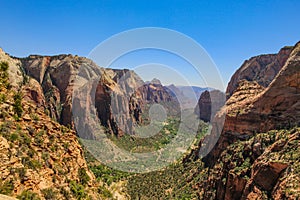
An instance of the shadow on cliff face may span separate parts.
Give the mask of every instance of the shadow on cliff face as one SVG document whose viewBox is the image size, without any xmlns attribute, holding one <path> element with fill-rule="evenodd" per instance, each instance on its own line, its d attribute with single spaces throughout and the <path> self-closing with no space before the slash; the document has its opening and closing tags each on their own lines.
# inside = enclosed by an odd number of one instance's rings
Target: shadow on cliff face
<svg viewBox="0 0 300 200">
<path fill-rule="evenodd" d="M 219 118 L 224 118 L 225 121 L 221 136 L 211 152 L 203 159 L 208 166 L 213 166 L 222 151 L 229 145 L 238 140 L 246 140 L 257 133 L 264 132 L 275 129 L 288 129 L 300 125 L 300 107 L 299 103 L 300 87 L 299 79 L 300 75 L 299 53 L 300 49 L 300 42 L 293 47 L 286 47 L 280 50 L 277 55 L 265 55 L 261 57 L 255 57 L 244 63 L 242 67 L 236 72 L 228 86 L 227 90 L 231 96 L 226 103 L 226 108 L 222 108 L 220 112 L 215 117 L 214 121 L 218 122 Z M 257 59 L 263 59 L 264 57 L 269 62 L 259 62 L 262 69 L 265 73 L 264 79 L 256 74 L 258 73 L 247 74 L 249 80 L 242 79 L 248 71 L 257 65 Z M 275 74 L 271 73 L 269 77 L 267 71 L 271 70 L 269 66 L 276 66 Z M 235 88 L 231 95 L 232 88 Z M 220 128 L 216 125 L 215 129 Z M 234 86 L 236 84 L 239 86 Z"/>
</svg>

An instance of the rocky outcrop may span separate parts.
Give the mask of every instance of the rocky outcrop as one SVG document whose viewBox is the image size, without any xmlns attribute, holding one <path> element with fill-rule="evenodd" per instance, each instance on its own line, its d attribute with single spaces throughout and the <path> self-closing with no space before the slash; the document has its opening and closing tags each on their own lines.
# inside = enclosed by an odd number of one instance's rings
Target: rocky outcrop
<svg viewBox="0 0 300 200">
<path fill-rule="evenodd" d="M 127 70 L 119 70 L 105 69 L 102 73 L 98 82 L 91 83 L 87 83 L 78 91 L 76 91 L 76 95 L 74 98 L 74 103 L 76 103 L 76 113 L 83 113 L 87 116 L 92 114 L 90 110 L 93 110 L 93 104 L 96 109 L 97 114 L 103 126 L 118 136 L 121 136 L 125 134 L 135 134 L 134 126 L 142 124 L 144 120 L 141 114 L 145 115 L 149 106 L 156 103 L 162 104 L 166 103 L 178 107 L 175 100 L 171 95 L 161 84 L 153 83 L 144 83 L 133 71 Z M 79 127 L 89 127 L 90 120 L 87 117 L 85 121 L 81 121 Z M 166 105 L 166 109 L 171 111 L 172 106 Z M 90 94 L 94 95 L 94 103 Z M 88 95 L 86 91 L 90 91 Z M 81 111 L 77 108 L 82 108 Z M 92 130 L 92 127 L 88 128 Z"/>
<path fill-rule="evenodd" d="M 44 113 L 44 108 L 37 106 L 44 104 L 44 98 L 41 87 L 33 79 L 26 83 L 22 83 L 16 88 L 6 88 L 1 85 L 0 92 L 1 97 L 5 96 L 5 98 L 1 98 L 0 111 L 0 179 L 0 192 L 6 194 L 22 199 L 29 196 L 41 197 L 43 199 L 49 199 L 49 195 L 53 199 L 74 199 L 78 198 L 75 190 L 81 188 L 82 195 L 89 195 L 95 199 L 101 198 L 94 191 L 97 186 L 94 175 L 89 170 L 83 154 L 83 150 L 77 139 L 75 132 L 60 124 L 54 121 Z M 6 73 L 1 71 L 1 75 Z M 5 76 L 1 76 L 3 81 Z"/>
<path fill-rule="evenodd" d="M 279 162 L 274 162 L 270 161 L 266 163 L 257 162 L 253 167 L 253 173 L 252 171 L 253 182 L 257 185 L 264 190 L 268 191 L 272 190 L 277 182 L 278 179 L 281 174 L 289 165 L 290 164 Z"/>
<path fill-rule="evenodd" d="M 281 128 L 287 128 L 299 125 L 300 117 L 299 106 L 300 85 L 299 81 L 300 71 L 300 61 L 299 59 L 300 43 L 295 45 L 295 46 L 285 64 L 270 85 L 266 88 L 263 87 L 255 81 L 241 81 L 242 85 L 236 89 L 232 96 L 227 100 L 226 105 L 218 114 L 214 120 L 218 121 L 218 118 L 225 117 L 225 120 L 222 132 L 218 141 L 211 153 L 205 158 L 206 162 L 210 165 L 214 163 L 222 150 L 229 144 L 237 140 L 245 139 L 254 134 L 260 132 L 265 132 L 269 130 Z M 212 136 L 216 130 L 212 129 Z"/>
<path fill-rule="evenodd" d="M 169 102 L 174 101 L 174 100 L 171 94 L 166 88 L 161 85 L 161 83 L 154 83 L 150 82 L 152 83 L 144 84 L 137 89 L 139 90 L 135 92 L 137 93 L 136 95 L 149 102 L 157 103 L 162 102 Z"/>
<path fill-rule="evenodd" d="M 10 85 L 15 88 L 19 87 L 20 83 L 22 83 L 23 80 L 22 71 L 20 67 L 21 66 L 21 62 L 17 59 L 15 59 L 10 56 L 6 53 L 0 48 L 0 62 L 2 62 L 3 61 L 8 63 L 9 67 L 8 72 L 10 79 Z"/>
<path fill-rule="evenodd" d="M 38 86 L 27 88 L 27 96 L 35 101 L 39 105 L 43 105 L 51 117 L 64 125 L 73 125 L 72 112 L 73 107 L 72 105 L 74 88 L 79 87 L 81 79 L 87 81 L 91 81 L 92 77 L 100 81 L 93 87 L 87 87 L 91 90 L 94 89 L 94 97 L 90 97 L 90 103 L 94 102 L 101 124 L 106 127 L 113 133 L 120 136 L 125 133 L 134 134 L 133 126 L 143 121 L 141 116 L 145 105 L 150 103 L 171 102 L 176 102 L 168 90 L 157 81 L 148 83 L 144 83 L 133 71 L 127 70 L 120 70 L 99 68 L 97 65 L 87 58 L 69 55 L 45 56 L 32 55 L 26 58 L 19 59 L 27 75 L 34 78 L 41 86 L 41 88 Z M 82 106 L 86 109 L 85 105 L 80 103 L 76 106 Z"/>
<path fill-rule="evenodd" d="M 33 55 L 26 58 L 20 59 L 23 68 L 27 75 L 35 79 L 42 87 L 46 102 L 45 107 L 48 110 L 51 117 L 61 123 L 65 125 L 71 124 L 72 120 L 71 114 L 72 95 L 74 83 L 78 70 L 82 65 L 89 65 L 96 68 L 96 65 L 91 61 L 87 59 L 76 56 L 69 55 L 49 56 L 41 56 Z"/>
<path fill-rule="evenodd" d="M 299 183 L 299 160 L 296 159 L 300 152 L 299 139 L 300 130 L 296 128 L 289 131 L 284 130 L 274 131 L 256 135 L 247 141 L 238 141 L 228 146 L 220 155 L 217 161 L 213 167 L 209 169 L 208 178 L 198 186 L 203 195 L 200 199 L 207 199 L 213 197 L 213 199 L 224 199 L 228 200 L 235 199 L 298 199 L 300 192 Z"/>
<path fill-rule="evenodd" d="M 272 129 L 283 128 L 288 128 L 297 125 L 300 120 L 300 113 L 299 111 L 300 107 L 299 103 L 300 87 L 299 79 L 300 73 L 300 42 L 294 48 L 289 58 L 281 70 L 269 86 L 264 90 L 257 88 L 253 90 L 256 96 L 248 97 L 247 101 L 241 106 L 235 103 L 231 104 L 231 107 L 227 109 L 227 116 L 236 115 L 234 120 L 231 124 L 235 123 L 237 125 L 233 128 L 232 126 L 224 126 L 224 132 L 232 131 L 241 134 L 252 134 L 256 132 L 264 132 Z M 244 125 L 240 125 L 239 121 L 244 121 Z M 229 103 L 233 102 L 233 100 L 229 99 Z"/>
<path fill-rule="evenodd" d="M 23 89 L 24 93 L 24 94 L 23 98 L 28 101 L 32 101 L 39 107 L 46 105 L 46 100 L 44 95 L 43 90 L 40 84 L 34 79 L 29 79 L 28 82 L 29 83 L 25 85 Z"/>
<path fill-rule="evenodd" d="M 199 118 L 205 122 L 209 122 L 213 119 L 215 115 L 220 109 L 220 108 L 224 106 L 225 102 L 225 94 L 222 92 L 218 90 L 207 91 L 206 89 L 206 91 L 202 93 L 199 99 L 197 107 L 196 107 L 194 112 L 199 116 Z"/>
<path fill-rule="evenodd" d="M 299 109 L 300 85 L 299 79 L 300 75 L 300 43 L 297 43 L 292 49 L 283 66 L 273 80 L 267 85 L 251 80 L 239 80 L 239 85 L 227 101 L 225 106 L 216 115 L 214 119 L 215 124 L 209 137 L 217 137 L 217 130 L 222 128 L 221 134 L 216 144 L 208 155 L 202 159 L 211 169 L 210 174 L 220 175 L 219 178 L 215 176 L 210 178 L 210 188 L 216 188 L 216 193 L 212 194 L 208 192 L 206 197 L 213 196 L 217 199 L 245 199 L 254 198 L 295 199 L 294 192 L 300 189 L 293 186 L 292 193 L 283 188 L 288 187 L 287 182 L 295 182 L 299 181 L 291 171 L 286 171 L 292 168 L 297 168 L 298 164 L 294 165 L 293 156 L 287 157 L 288 151 L 292 154 L 298 154 L 299 144 L 298 140 L 299 130 L 294 130 L 289 133 L 281 132 L 279 135 L 272 132 L 262 135 L 260 140 L 256 133 L 266 132 L 271 130 L 288 129 L 299 125 L 300 117 Z M 235 150 L 239 144 L 243 144 L 238 157 L 234 157 Z M 218 127 L 218 121 L 221 117 L 225 118 L 224 126 Z M 289 146 L 290 142 L 294 144 L 295 153 Z"/>
<path fill-rule="evenodd" d="M 260 86 L 267 87 L 272 81 L 284 65 L 290 54 L 292 50 L 292 47 L 284 47 L 276 54 L 269 54 L 257 56 L 251 58 L 245 61 L 239 69 L 235 72 L 230 81 L 227 88 L 226 93 L 228 99 L 234 92 L 237 89 L 239 81 L 244 79 L 248 81 L 256 81 Z"/>
</svg>

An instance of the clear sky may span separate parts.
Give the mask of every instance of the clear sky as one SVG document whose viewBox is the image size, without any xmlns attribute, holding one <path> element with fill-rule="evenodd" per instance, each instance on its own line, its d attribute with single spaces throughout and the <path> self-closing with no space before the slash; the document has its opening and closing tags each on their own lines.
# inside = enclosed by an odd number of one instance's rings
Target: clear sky
<svg viewBox="0 0 300 200">
<path fill-rule="evenodd" d="M 68 53 L 87 56 L 94 47 L 104 40 L 115 34 L 132 28 L 149 27 L 160 27 L 172 29 L 188 35 L 204 47 L 216 64 L 226 84 L 231 76 L 244 60 L 256 55 L 264 53 L 275 53 L 282 47 L 286 45 L 294 45 L 300 38 L 299 14 L 300 0 L 269 0 L 235 1 L 231 0 L 223 1 L 209 0 L 205 1 L 199 0 L 159 0 L 145 1 L 141 0 L 127 1 L 104 0 L 90 1 L 71 1 L 63 0 L 59 1 L 7 0 L 0 0 L 0 28 L 0 46 L 11 55 L 22 57 L 32 54 L 55 55 L 53 54 Z M 119 68 L 128 67 L 131 63 L 118 62 Z M 192 84 L 197 85 L 197 81 L 193 79 Z"/>
</svg>

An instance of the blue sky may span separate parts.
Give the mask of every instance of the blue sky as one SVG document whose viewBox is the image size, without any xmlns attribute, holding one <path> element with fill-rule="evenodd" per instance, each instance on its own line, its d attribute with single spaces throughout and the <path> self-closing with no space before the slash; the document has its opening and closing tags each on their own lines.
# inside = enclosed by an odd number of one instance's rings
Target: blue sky
<svg viewBox="0 0 300 200">
<path fill-rule="evenodd" d="M 187 35 L 195 40 L 206 49 L 216 64 L 223 78 L 225 85 L 236 69 L 242 64 L 244 60 L 256 55 L 266 53 L 275 53 L 282 47 L 286 45 L 294 45 L 300 38 L 299 14 L 300 4 L 298 0 L 292 0 L 280 1 L 276 0 L 248 1 L 217 1 L 213 0 L 207 1 L 197 0 L 193 1 L 175 0 L 145 1 L 141 0 L 135 1 L 69 1 L 65 0 L 57 1 L 8 0 L 6 1 L 0 0 L 1 9 L 0 16 L 1 20 L 0 45 L 5 51 L 12 55 L 22 57 L 32 54 L 55 55 L 53 54 L 68 53 L 87 56 L 94 47 L 104 40 L 115 34 L 132 28 L 149 27 L 161 27 L 175 30 Z M 132 63 L 125 59 L 123 63 L 118 62 L 120 68 L 124 67 L 128 68 Z M 201 85 L 196 79 L 190 78 L 193 85 Z M 184 70 L 184 67 L 177 66 L 177 70 Z"/>
</svg>

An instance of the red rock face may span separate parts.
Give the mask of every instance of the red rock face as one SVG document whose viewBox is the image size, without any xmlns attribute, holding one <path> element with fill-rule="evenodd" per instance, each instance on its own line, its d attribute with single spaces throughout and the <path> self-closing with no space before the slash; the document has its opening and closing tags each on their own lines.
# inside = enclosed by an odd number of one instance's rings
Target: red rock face
<svg viewBox="0 0 300 200">
<path fill-rule="evenodd" d="M 267 87 L 272 81 L 284 65 L 290 54 L 292 50 L 292 47 L 285 47 L 280 50 L 278 54 L 269 54 L 257 56 L 251 58 L 245 61 L 241 67 L 235 72 L 230 81 L 227 88 L 226 93 L 228 99 L 234 92 L 237 89 L 239 81 L 244 79 L 248 81 L 256 81 L 260 86 Z"/>
<path fill-rule="evenodd" d="M 72 97 L 77 74 L 82 66 L 86 66 L 83 77 L 87 78 L 99 75 L 99 82 L 95 90 L 95 106 L 102 125 L 106 127 L 112 132 L 119 136 L 125 133 L 134 134 L 132 126 L 137 123 L 142 123 L 142 119 L 141 115 L 143 111 L 144 105 L 151 103 L 170 102 L 176 102 L 170 93 L 158 82 L 145 84 L 133 71 L 127 70 L 116 70 L 100 68 L 89 59 L 81 57 L 69 55 L 60 55 L 56 56 L 30 56 L 27 58 L 20 59 L 25 72 L 31 77 L 36 80 L 36 90 L 28 88 L 28 98 L 33 99 L 36 103 L 44 106 L 49 111 L 49 115 L 64 125 L 72 125 Z M 77 106 L 83 106 L 80 102 Z M 116 118 L 116 111 L 118 114 L 118 118 Z M 92 98 L 88 100 L 92 103 Z M 116 110 L 115 114 L 112 110 Z"/>
<path fill-rule="evenodd" d="M 218 162 L 223 159 L 222 155 L 225 149 L 229 148 L 231 144 L 235 144 L 239 141 L 246 141 L 253 135 L 275 129 L 288 129 L 292 127 L 300 125 L 300 65 L 300 43 L 297 43 L 289 54 L 289 56 L 284 65 L 272 81 L 266 88 L 261 84 L 255 81 L 242 80 L 238 82 L 238 86 L 227 101 L 225 106 L 217 114 L 213 122 L 217 123 L 219 118 L 225 117 L 225 122 L 220 136 L 218 141 L 211 151 L 203 160 L 206 164 L 212 168 L 218 168 Z M 268 150 L 264 151 L 260 142 L 255 140 L 251 146 L 244 146 L 243 155 L 251 152 L 250 160 L 256 160 L 251 167 L 251 174 L 246 174 L 252 179 L 248 180 L 229 170 L 233 168 L 230 163 L 223 165 L 222 173 L 226 178 L 226 184 L 217 178 L 211 179 L 212 187 L 218 188 L 216 193 L 217 199 L 236 199 L 263 198 L 263 191 L 268 191 L 271 196 L 280 199 L 285 195 L 283 188 L 286 183 L 282 179 L 278 180 L 289 165 L 278 161 L 269 160 L 269 156 L 275 152 L 284 151 L 285 145 L 287 144 L 286 140 L 275 143 Z M 216 131 L 218 127 L 214 126 L 212 130 L 212 136 L 216 135 Z M 291 136 L 288 140 L 294 140 L 297 136 Z M 282 50 L 277 57 L 283 57 Z M 265 77 L 264 80 L 270 79 L 270 77 Z M 231 91 L 230 87 L 227 91 Z M 282 59 L 280 63 L 284 62 Z M 224 162 L 227 162 L 225 158 Z"/>
<path fill-rule="evenodd" d="M 228 200 L 233 199 L 297 199 L 299 195 L 298 178 L 299 176 L 297 156 L 293 157 L 286 155 L 295 155 L 299 150 L 300 128 L 295 128 L 291 130 L 275 130 L 265 133 L 259 133 L 254 137 L 246 141 L 239 141 L 229 146 L 220 154 L 216 163 L 209 169 L 208 178 L 200 183 L 199 187 L 205 192 L 201 199 L 210 199 L 213 195 L 214 199 L 224 199 Z M 290 193 L 291 189 L 296 192 Z"/>
<path fill-rule="evenodd" d="M 225 94 L 222 92 L 218 90 L 208 91 L 206 89 L 206 91 L 202 93 L 200 97 L 198 102 L 198 106 L 195 109 L 195 114 L 197 114 L 201 120 L 205 121 L 203 122 L 208 122 L 212 120 L 217 112 L 221 109 L 220 108 L 224 106 L 225 102 Z"/>
<path fill-rule="evenodd" d="M 261 188 L 268 191 L 272 190 L 275 185 L 277 181 L 277 180 L 281 174 L 281 172 L 287 168 L 289 164 L 277 162 L 259 163 L 259 162 L 254 164 L 253 170 L 252 172 L 253 182 Z"/>
<path fill-rule="evenodd" d="M 38 106 L 44 106 L 45 104 L 45 99 L 42 88 L 41 87 L 39 83 L 34 79 L 30 79 L 29 84 L 25 86 L 24 91 L 23 98 L 26 100 L 32 101 Z"/>
<path fill-rule="evenodd" d="M 248 126 L 248 130 L 237 125 L 235 131 L 241 134 L 249 134 L 257 132 L 264 132 L 273 129 L 292 127 L 299 124 L 300 118 L 300 106 L 299 102 L 300 88 L 300 84 L 299 80 L 300 74 L 300 60 L 299 51 L 300 43 L 294 47 L 294 48 L 289 58 L 278 74 L 269 86 L 260 93 L 258 93 L 254 98 L 249 98 L 248 109 L 237 115 L 236 120 L 244 121 L 244 123 Z M 232 111 L 236 111 L 239 107 L 234 105 L 228 114 L 232 114 Z M 224 131 L 232 131 L 231 127 L 224 127 Z M 232 123 L 239 124 L 233 121 Z"/>
<path fill-rule="evenodd" d="M 289 128 L 299 124 L 300 120 L 300 105 L 299 101 L 300 93 L 300 43 L 295 45 L 284 65 L 269 86 L 265 89 L 256 82 L 243 81 L 228 100 L 225 106 L 215 119 L 216 121 L 219 116 L 225 117 L 225 123 L 219 140 L 208 156 L 204 159 L 208 165 L 212 165 L 227 146 L 237 140 L 246 139 L 250 136 L 256 133 L 269 131 L 269 130 L 281 128 Z M 277 57 L 284 57 L 283 55 L 277 55 Z M 288 51 L 283 49 L 280 54 L 284 51 Z M 284 63 L 283 59 L 282 61 L 278 63 Z M 227 91 L 231 91 L 230 87 Z M 212 133 L 214 135 L 214 127 Z"/>
<path fill-rule="evenodd" d="M 42 87 L 46 102 L 44 107 L 49 110 L 51 117 L 56 120 L 65 125 L 72 123 L 71 122 L 71 113 L 70 106 L 72 99 L 71 97 L 73 90 L 72 91 L 73 82 L 80 64 L 80 60 L 78 60 L 69 55 L 62 55 L 53 57 L 45 56 L 29 56 L 28 58 L 20 59 L 25 72 L 30 76 L 38 81 L 41 86 Z"/>
</svg>

